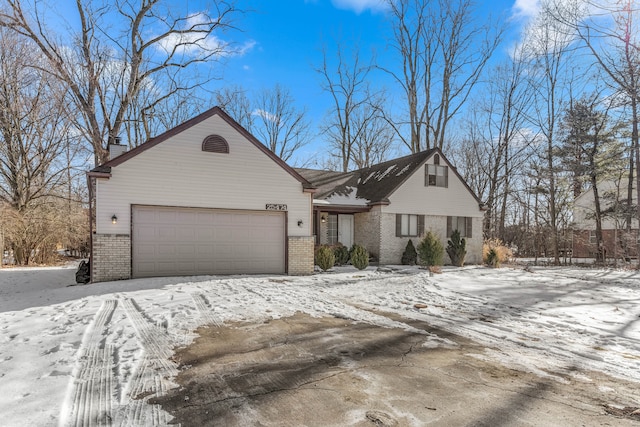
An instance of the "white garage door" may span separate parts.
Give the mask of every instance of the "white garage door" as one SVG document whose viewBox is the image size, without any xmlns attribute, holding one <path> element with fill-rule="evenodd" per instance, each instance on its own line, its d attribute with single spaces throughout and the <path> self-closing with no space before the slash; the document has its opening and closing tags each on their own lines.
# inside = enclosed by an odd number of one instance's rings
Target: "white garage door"
<svg viewBox="0 0 640 427">
<path fill-rule="evenodd" d="M 133 266 L 133 277 L 144 277 L 186 275 L 285 273 L 285 212 L 265 212 L 210 209 L 143 206 L 134 206 L 132 224 Z"/>
</svg>

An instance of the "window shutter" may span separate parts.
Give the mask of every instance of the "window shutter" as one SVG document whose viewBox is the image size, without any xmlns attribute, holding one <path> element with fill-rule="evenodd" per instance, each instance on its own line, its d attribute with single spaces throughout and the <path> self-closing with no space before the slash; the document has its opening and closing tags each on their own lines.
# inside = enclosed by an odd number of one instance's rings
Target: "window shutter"
<svg viewBox="0 0 640 427">
<path fill-rule="evenodd" d="M 396 237 L 401 237 L 401 214 L 396 214 Z"/>
<path fill-rule="evenodd" d="M 448 170 L 449 170 L 448 166 L 444 166 L 444 187 L 447 188 L 448 188 Z"/>
<path fill-rule="evenodd" d="M 446 236 L 447 238 L 451 236 L 452 230 L 452 218 L 453 217 L 449 216 L 447 218 L 447 229 Z"/>
<path fill-rule="evenodd" d="M 417 236 L 421 237 L 424 233 L 424 229 L 425 225 L 424 226 L 425 220 L 425 215 L 418 215 L 417 224 Z"/>
<path fill-rule="evenodd" d="M 465 223 L 466 221 L 466 233 L 465 233 L 467 238 L 471 238 L 472 236 L 472 219 L 471 217 L 467 217 Z"/>
</svg>

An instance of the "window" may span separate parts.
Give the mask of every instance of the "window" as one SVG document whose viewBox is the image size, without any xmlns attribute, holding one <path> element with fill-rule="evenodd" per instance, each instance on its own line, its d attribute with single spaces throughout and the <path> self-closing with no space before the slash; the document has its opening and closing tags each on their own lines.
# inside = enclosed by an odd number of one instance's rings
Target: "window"
<svg viewBox="0 0 640 427">
<path fill-rule="evenodd" d="M 330 245 L 338 243 L 338 216 L 335 214 L 329 214 L 327 222 L 327 244 L 331 244 Z"/>
<path fill-rule="evenodd" d="M 597 242 L 596 231 L 594 230 L 590 230 L 589 239 L 589 243 L 592 244 L 596 244 Z"/>
<path fill-rule="evenodd" d="M 434 164 L 426 164 L 425 167 L 425 186 L 448 187 L 448 167 Z"/>
<path fill-rule="evenodd" d="M 424 229 L 424 215 L 396 214 L 396 237 L 416 237 L 422 234 L 422 232 Z"/>
<path fill-rule="evenodd" d="M 460 237 L 467 238 L 472 238 L 472 217 L 466 217 L 448 216 L 447 219 L 447 236 L 449 237 L 452 235 L 453 231 L 458 230 L 460 233 Z"/>
<path fill-rule="evenodd" d="M 229 153 L 229 147 L 227 142 L 222 136 L 218 135 L 208 135 L 204 140 L 202 144 L 202 151 L 217 153 L 225 153 L 223 154 Z"/>
</svg>

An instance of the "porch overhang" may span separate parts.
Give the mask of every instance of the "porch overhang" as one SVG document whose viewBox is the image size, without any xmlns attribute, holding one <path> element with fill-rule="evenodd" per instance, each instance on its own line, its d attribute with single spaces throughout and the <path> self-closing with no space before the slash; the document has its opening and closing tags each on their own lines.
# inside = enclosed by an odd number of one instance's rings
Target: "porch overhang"
<svg viewBox="0 0 640 427">
<path fill-rule="evenodd" d="M 357 213 L 366 212 L 370 211 L 371 207 L 364 205 L 355 206 L 351 205 L 340 205 L 324 204 L 316 205 L 314 202 L 313 208 L 314 212 L 343 213 Z"/>
</svg>

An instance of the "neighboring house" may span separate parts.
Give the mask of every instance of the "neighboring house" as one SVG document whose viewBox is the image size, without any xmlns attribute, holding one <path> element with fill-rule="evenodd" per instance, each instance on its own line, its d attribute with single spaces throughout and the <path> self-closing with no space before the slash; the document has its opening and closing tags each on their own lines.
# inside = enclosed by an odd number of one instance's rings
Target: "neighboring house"
<svg viewBox="0 0 640 427">
<path fill-rule="evenodd" d="M 607 180 L 598 184 L 598 192 L 600 196 L 601 210 L 603 214 L 602 226 L 604 251 L 607 258 L 628 256 L 634 258 L 638 256 L 638 245 L 640 236 L 636 211 L 637 202 L 636 187 L 634 181 L 632 204 L 634 208 L 631 224 L 631 233 L 626 233 L 626 225 L 624 221 L 624 215 L 620 213 L 616 214 L 627 202 L 627 191 L 628 179 L 619 181 Z M 593 189 L 588 189 L 574 200 L 573 220 L 574 224 L 572 251 L 573 257 L 582 258 L 595 258 L 597 254 L 597 247 L 594 215 L 595 211 L 595 203 Z"/>
<path fill-rule="evenodd" d="M 91 242 L 92 282 L 143 277 L 249 273 L 308 274 L 313 273 L 312 195 L 314 191 L 310 183 L 275 155 L 218 107 L 215 107 L 129 151 L 118 155 L 88 173 L 92 224 Z M 110 149 L 117 150 L 123 146 L 114 145 Z"/>
<path fill-rule="evenodd" d="M 467 241 L 467 263 L 482 263 L 482 232 L 483 208 L 482 203 L 439 149 L 431 149 L 352 172 L 343 173 L 305 169 L 296 170 L 317 188 L 313 202 L 316 244 L 332 244 L 341 243 L 348 247 L 355 243 L 363 245 L 382 264 L 400 264 L 402 255 L 410 238 L 416 246 L 428 230 L 437 235 L 445 248 L 452 231 L 458 229 Z"/>
</svg>

